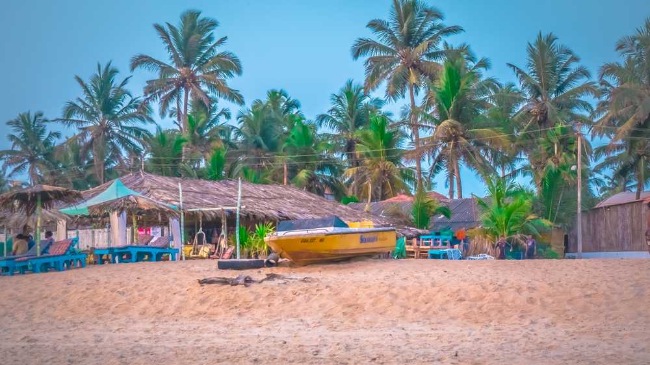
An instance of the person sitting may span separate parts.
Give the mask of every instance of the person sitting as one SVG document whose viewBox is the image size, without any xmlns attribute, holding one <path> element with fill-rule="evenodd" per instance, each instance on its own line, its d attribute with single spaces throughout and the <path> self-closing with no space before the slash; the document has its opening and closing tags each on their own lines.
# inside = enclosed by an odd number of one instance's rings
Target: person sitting
<svg viewBox="0 0 650 365">
<path fill-rule="evenodd" d="M 47 250 L 51 244 L 53 244 L 55 241 L 53 237 L 53 232 L 51 231 L 46 231 L 45 234 L 45 239 L 41 241 L 41 249 L 43 250 L 40 254 L 47 253 Z"/>
<path fill-rule="evenodd" d="M 23 255 L 27 253 L 28 251 L 28 246 L 27 237 L 22 234 L 19 234 L 14 237 L 13 244 L 12 255 L 16 256 L 17 255 Z"/>
</svg>

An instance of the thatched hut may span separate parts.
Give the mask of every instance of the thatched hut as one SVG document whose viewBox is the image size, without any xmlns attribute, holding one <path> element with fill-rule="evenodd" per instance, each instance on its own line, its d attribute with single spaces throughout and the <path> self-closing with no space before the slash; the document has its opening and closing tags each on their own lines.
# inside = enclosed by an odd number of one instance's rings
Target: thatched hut
<svg viewBox="0 0 650 365">
<path fill-rule="evenodd" d="M 402 235 L 409 237 L 417 235 L 418 231 L 395 222 L 391 220 L 360 211 L 291 186 L 254 184 L 242 181 L 242 190 L 240 216 L 243 225 L 252 225 L 258 222 L 275 222 L 292 219 L 318 218 L 332 215 L 336 215 L 346 221 L 372 221 L 375 226 L 395 226 Z M 147 198 L 173 206 L 181 207 L 179 184 L 182 191 L 182 207 L 186 214 L 188 225 L 196 224 L 199 215 L 204 223 L 211 222 L 214 227 L 220 227 L 223 215 L 228 221 L 228 226 L 233 228 L 236 212 L 234 208 L 237 204 L 238 182 L 233 180 L 212 181 L 160 176 L 142 172 L 136 172 L 119 178 L 126 187 Z M 84 199 L 89 199 L 101 193 L 109 187 L 113 180 L 92 189 L 82 192 Z"/>
</svg>

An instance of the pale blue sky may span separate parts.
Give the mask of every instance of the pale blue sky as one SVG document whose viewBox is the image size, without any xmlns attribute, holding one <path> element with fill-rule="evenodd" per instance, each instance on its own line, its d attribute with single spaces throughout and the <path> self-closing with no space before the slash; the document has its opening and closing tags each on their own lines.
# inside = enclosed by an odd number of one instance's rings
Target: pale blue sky
<svg viewBox="0 0 650 365">
<path fill-rule="evenodd" d="M 176 1 L 130 0 L 94 1 L 80 0 L 4 0 L 0 6 L 0 68 L 3 72 L 3 85 L 0 89 L 0 121 L 5 129 L 4 123 L 25 110 L 42 110 L 49 119 L 59 117 L 64 103 L 78 96 L 80 91 L 72 76 L 78 75 L 87 80 L 98 63 L 110 61 L 127 77 L 130 57 L 140 52 L 164 59 L 165 53 L 152 27 L 153 23 L 170 22 L 177 23 L 179 15 L 188 8 L 197 9 L 219 21 L 218 36 L 227 35 L 229 39 L 226 48 L 238 55 L 243 63 L 243 76 L 232 80 L 231 85 L 242 92 L 248 105 L 272 88 L 283 88 L 300 101 L 308 119 L 328 109 L 329 95 L 338 90 L 349 77 L 361 83 L 364 77 L 362 61 L 352 61 L 349 48 L 357 37 L 370 35 L 365 26 L 369 19 L 387 17 L 391 0 L 333 0 L 329 1 L 285 0 L 246 0 Z M 503 81 L 515 81 L 506 62 L 524 65 L 526 45 L 539 32 L 553 32 L 582 58 L 584 64 L 595 74 L 602 63 L 615 60 L 614 44 L 620 37 L 633 33 L 650 14 L 647 0 L 495 0 L 489 1 L 440 0 L 428 2 L 444 11 L 447 23 L 464 26 L 465 33 L 450 39 L 451 43 L 469 42 L 477 55 L 490 58 L 493 66 L 489 73 Z M 144 83 L 151 75 L 144 71 L 136 71 L 129 85 L 135 95 L 141 94 Z M 464 181 L 465 192 L 483 194 L 483 186 L 468 175 Z M 395 112 L 404 102 L 399 102 L 387 107 Z M 0 149 L 9 148 L 3 132 Z M 436 190 L 447 191 L 440 183 Z M 162 121 L 162 126 L 170 126 L 169 121 Z M 240 109 L 233 106 L 234 115 Z"/>
</svg>

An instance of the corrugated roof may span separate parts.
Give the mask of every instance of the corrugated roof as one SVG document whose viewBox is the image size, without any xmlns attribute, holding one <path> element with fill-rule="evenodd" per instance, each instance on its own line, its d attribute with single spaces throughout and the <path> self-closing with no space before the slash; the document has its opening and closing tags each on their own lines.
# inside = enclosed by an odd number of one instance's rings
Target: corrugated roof
<svg viewBox="0 0 650 365">
<path fill-rule="evenodd" d="M 641 198 L 637 200 L 636 197 L 636 192 L 622 192 L 614 195 L 602 201 L 595 206 L 595 208 L 601 208 L 605 207 L 610 206 L 625 204 L 643 200 L 650 197 L 650 191 L 646 191 L 641 193 Z"/>
<path fill-rule="evenodd" d="M 447 204 L 452 213 L 450 220 L 441 215 L 432 217 L 430 226 L 432 230 L 437 231 L 445 229 L 450 229 L 454 231 L 461 229 L 471 229 L 480 226 L 480 214 L 475 198 L 467 198 L 463 199 L 456 199 L 450 200 Z"/>
</svg>

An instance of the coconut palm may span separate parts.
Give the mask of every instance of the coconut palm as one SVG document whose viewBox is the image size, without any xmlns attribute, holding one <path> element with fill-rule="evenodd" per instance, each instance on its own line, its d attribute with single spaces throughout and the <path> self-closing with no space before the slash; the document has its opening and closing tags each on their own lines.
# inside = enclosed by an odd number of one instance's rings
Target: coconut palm
<svg viewBox="0 0 650 365">
<path fill-rule="evenodd" d="M 429 6 L 423 0 L 394 0 L 388 20 L 378 19 L 371 20 L 367 25 L 377 39 L 358 38 L 352 47 L 352 54 L 354 59 L 367 56 L 365 63 L 365 87 L 367 92 L 374 90 L 382 83 L 386 83 L 386 98 L 394 100 L 400 99 L 408 92 L 410 103 L 410 127 L 416 151 L 420 147 L 420 139 L 416 97 L 424 80 L 434 77 L 441 66 L 436 62 L 445 54 L 439 47 L 445 37 L 462 32 L 462 28 L 458 26 L 447 26 L 443 24 L 444 15 L 438 10 Z M 417 184 L 422 185 L 421 157 L 417 156 L 415 160 Z"/>
<path fill-rule="evenodd" d="M 242 71 L 240 60 L 232 52 L 219 50 L 227 42 L 227 37 L 215 38 L 214 32 L 219 24 L 215 19 L 201 17 L 201 11 L 189 10 L 182 14 L 179 25 L 168 24 L 153 24 L 169 55 L 168 63 L 143 54 L 134 56 L 131 61 L 131 70 L 143 68 L 157 73 L 157 78 L 147 81 L 144 92 L 147 101 L 158 101 L 161 115 L 166 115 L 172 106 L 176 106 L 177 122 L 183 133 L 187 128 L 187 118 L 190 99 L 201 100 L 206 106 L 210 106 L 212 97 L 223 99 L 242 105 L 244 97 L 236 90 L 229 87 L 227 81 L 236 75 L 241 75 Z"/>
<path fill-rule="evenodd" d="M 100 184 L 105 182 L 106 160 L 111 159 L 119 163 L 123 158 L 124 153 L 141 154 L 142 150 L 142 142 L 150 133 L 143 127 L 152 122 L 150 115 L 150 109 L 144 105 L 140 99 L 132 96 L 126 87 L 130 77 L 117 81 L 118 71 L 109 61 L 105 66 L 97 65 L 97 71 L 87 83 L 78 76 L 74 76 L 84 95 L 66 104 L 63 111 L 63 117 L 57 120 L 65 125 L 74 127 L 79 130 L 79 134 L 75 137 L 83 147 L 83 153 L 91 152 L 93 158 L 95 174 Z"/>
<path fill-rule="evenodd" d="M 384 104 L 383 100 L 376 98 L 372 98 L 365 93 L 361 85 L 354 84 L 352 80 L 348 80 L 338 93 L 330 95 L 330 102 L 331 106 L 327 113 L 318 115 L 315 120 L 320 128 L 328 128 L 332 133 L 322 134 L 328 136 L 345 157 L 347 161 L 348 167 L 353 167 L 358 166 L 358 161 L 356 158 L 357 131 L 367 127 L 369 124 L 370 115 L 379 111 Z"/>
<path fill-rule="evenodd" d="M 439 201 L 431 197 L 421 188 L 416 192 L 411 210 L 414 227 L 421 229 L 428 229 L 429 227 L 431 217 L 435 215 L 442 215 L 449 219 L 452 214 L 451 210 L 446 206 L 441 205 Z"/>
<path fill-rule="evenodd" d="M 0 158 L 4 159 L 4 167 L 9 169 L 8 178 L 20 173 L 26 172 L 31 185 L 35 185 L 44 182 L 44 178 L 57 167 L 54 161 L 54 150 L 56 142 L 61 136 L 59 132 L 48 131 L 47 126 L 47 119 L 45 119 L 42 112 L 37 112 L 33 114 L 30 111 L 20 114 L 14 119 L 7 122 L 7 126 L 11 129 L 12 133 L 8 134 L 7 138 L 11 144 L 11 149 L 0 151 Z"/>
<path fill-rule="evenodd" d="M 616 169 L 618 175 L 632 173 L 637 184 L 636 191 L 638 200 L 648 178 L 646 170 L 648 151 L 647 140 L 650 135 L 650 18 L 648 18 L 643 27 L 639 28 L 634 35 L 622 38 L 616 45 L 616 49 L 623 58 L 623 62 L 609 63 L 602 67 L 600 73 L 600 81 L 603 97 L 598 107 L 598 111 L 602 117 L 598 120 L 594 131 L 594 135 L 611 137 L 610 145 L 605 151 L 606 156 L 618 152 L 620 163 Z"/>
<path fill-rule="evenodd" d="M 176 177 L 180 176 L 183 169 L 181 159 L 183 146 L 187 141 L 177 130 L 163 130 L 159 127 L 157 127 L 156 133 L 146 138 L 146 142 L 148 153 L 148 158 L 145 167 L 148 171 L 163 176 L 172 176 Z"/>
<path fill-rule="evenodd" d="M 230 111 L 227 109 L 216 110 L 214 107 L 212 113 L 200 103 L 195 102 L 192 107 L 192 111 L 188 116 L 187 125 L 187 129 L 184 135 L 187 140 L 186 148 L 189 154 L 192 159 L 193 165 L 198 165 L 197 163 L 207 159 L 214 149 L 223 146 L 223 142 L 221 137 L 225 134 L 225 129 L 229 128 L 222 119 L 230 119 Z"/>
<path fill-rule="evenodd" d="M 317 138 L 314 125 L 309 125 L 302 120 L 296 120 L 283 146 L 283 152 L 289 157 L 284 160 L 284 166 L 287 166 L 287 174 L 291 179 L 292 184 L 298 187 L 322 196 L 328 190 L 340 197 L 344 192 L 343 186 L 338 177 L 341 173 L 340 163 L 327 151 L 331 150 L 329 143 L 322 139 Z"/>
<path fill-rule="evenodd" d="M 402 192 L 408 192 L 414 181 L 413 171 L 409 168 L 405 167 L 402 162 L 403 151 L 401 147 L 404 137 L 398 129 L 390 126 L 388 118 L 382 115 L 373 115 L 370 119 L 370 124 L 368 128 L 358 132 L 358 140 L 357 149 L 361 159 L 361 164 L 357 167 L 348 168 L 345 172 L 345 176 L 349 181 L 352 190 L 357 189 L 362 192 L 367 200 L 383 200 Z M 358 179 L 351 179 L 358 176 Z"/>
<path fill-rule="evenodd" d="M 511 137 L 515 135 L 516 127 L 514 117 L 520 106 L 523 101 L 523 96 L 513 83 L 507 83 L 504 85 L 496 84 L 489 97 L 490 108 L 484 113 L 484 123 L 501 131 L 506 136 Z M 493 148 L 486 151 L 486 157 L 495 168 L 499 170 L 501 177 L 509 175 L 517 175 L 520 171 L 519 167 L 521 160 L 516 149 Z"/>
<path fill-rule="evenodd" d="M 498 85 L 495 80 L 482 78 L 481 71 L 487 69 L 489 65 L 486 59 L 476 60 L 467 49 L 446 59 L 438 81 L 431 84 L 424 100 L 424 110 L 431 110 L 430 118 L 435 126 L 434 133 L 422 141 L 422 150 L 432 156 L 431 174 L 445 169 L 448 179 L 449 197 L 453 199 L 455 195 L 454 184 L 459 198 L 463 198 L 460 166 L 464 165 L 482 174 L 489 174 L 494 169 L 484 153 L 492 148 L 505 149 L 510 143 L 498 129 L 481 125 L 481 114 L 490 108 L 489 99 L 492 90 Z"/>
<path fill-rule="evenodd" d="M 518 80 L 525 99 L 522 107 L 514 118 L 517 122 L 518 146 L 528 158 L 530 164 L 529 171 L 537 188 L 541 189 L 544 170 L 553 157 L 542 151 L 533 147 L 539 144 L 540 139 L 544 138 L 547 130 L 557 125 L 566 126 L 578 121 L 589 123 L 585 115 L 589 115 L 593 110 L 588 98 L 596 95 L 596 86 L 589 81 L 590 75 L 589 71 L 579 64 L 580 58 L 567 47 L 559 43 L 557 37 L 551 33 L 544 35 L 540 32 L 534 42 L 528 44 L 527 53 L 527 64 L 525 68 L 521 68 L 512 64 L 508 64 L 515 74 Z"/>
</svg>

